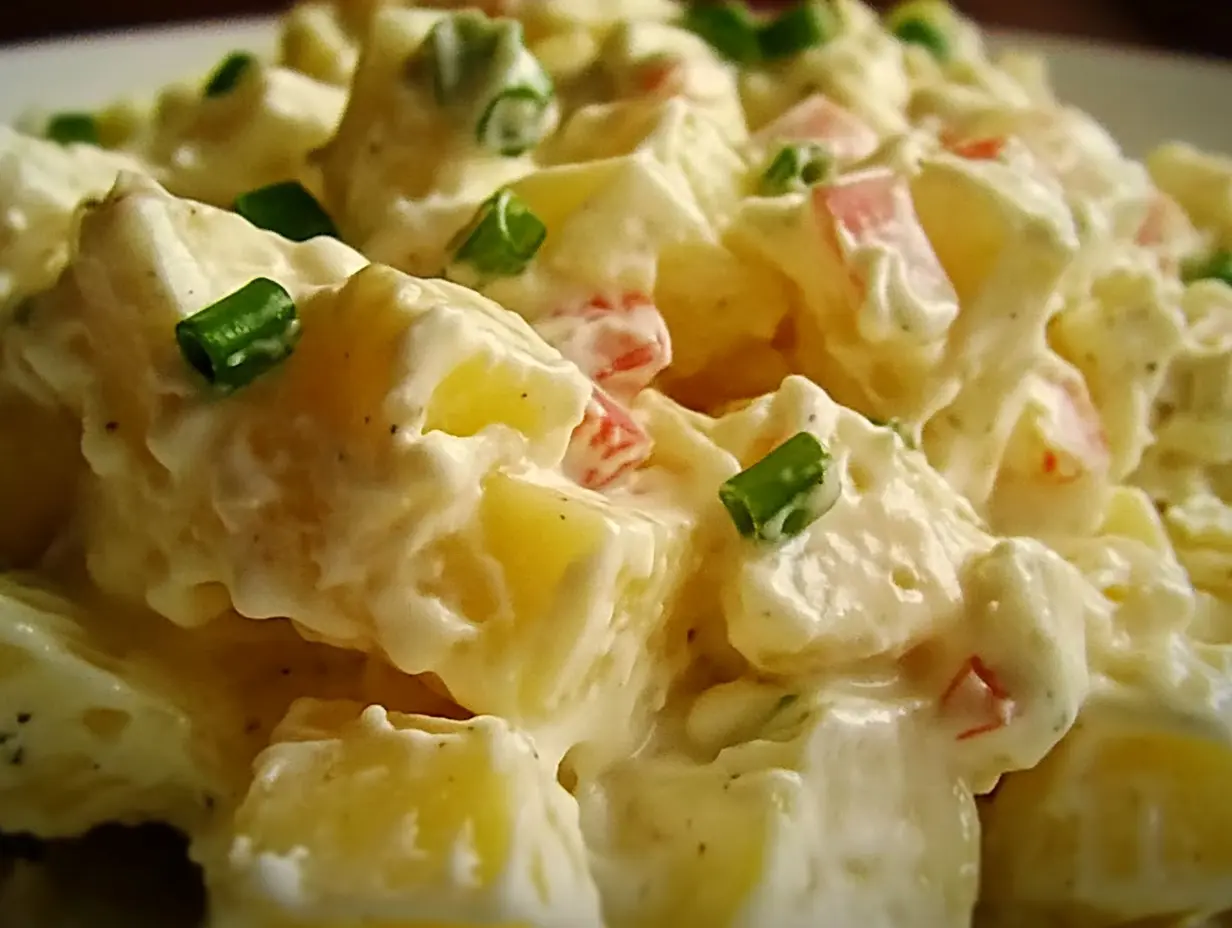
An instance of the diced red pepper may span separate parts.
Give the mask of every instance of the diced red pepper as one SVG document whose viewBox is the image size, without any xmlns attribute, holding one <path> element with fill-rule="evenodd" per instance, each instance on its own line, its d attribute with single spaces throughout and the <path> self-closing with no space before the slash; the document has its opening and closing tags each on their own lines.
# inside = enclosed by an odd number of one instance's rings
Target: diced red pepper
<svg viewBox="0 0 1232 928">
<path fill-rule="evenodd" d="M 845 232 L 855 246 L 876 244 L 901 254 L 908 281 L 919 296 L 957 304 L 957 296 L 916 214 L 909 187 L 903 178 L 887 170 L 879 169 L 845 176 L 834 183 L 813 188 L 813 206 L 824 227 Z"/>
<path fill-rule="evenodd" d="M 1043 450 L 1041 474 L 1058 483 L 1071 483 L 1088 474 L 1106 472 L 1110 464 L 1110 451 L 1108 439 L 1099 414 L 1082 379 L 1075 376 L 1049 382 L 1049 388 L 1054 394 L 1052 429 L 1046 431 L 1045 438 L 1053 443 Z"/>
<path fill-rule="evenodd" d="M 963 730 L 956 735 L 956 740 L 964 740 L 1002 728 L 1011 721 L 1014 711 L 1014 702 L 1010 694 L 992 670 L 976 655 L 972 655 L 963 664 L 942 693 L 939 701 L 942 711 L 948 714 L 982 719 L 977 725 Z"/>
<path fill-rule="evenodd" d="M 876 132 L 857 116 L 822 94 L 818 93 L 807 97 L 777 117 L 758 131 L 755 138 L 766 143 L 811 141 L 822 144 L 829 152 L 841 161 L 858 161 L 870 155 L 877 149 L 879 142 Z"/>
<path fill-rule="evenodd" d="M 996 160 L 1002 155 L 1008 141 L 1003 137 L 985 137 L 951 143 L 947 146 L 951 152 L 961 157 L 972 160 Z"/>
<path fill-rule="evenodd" d="M 641 94 L 649 96 L 669 97 L 683 95 L 687 92 L 687 76 L 684 63 L 680 58 L 665 54 L 650 56 L 636 64 L 633 75 L 633 86 Z"/>
<path fill-rule="evenodd" d="M 581 422 L 573 432 L 563 465 L 565 474 L 585 488 L 598 490 L 610 485 L 643 463 L 651 454 L 652 444 L 648 435 L 625 408 L 600 388 L 596 387 Z"/>
<path fill-rule="evenodd" d="M 535 323 L 539 334 L 612 396 L 628 402 L 672 362 L 671 339 L 666 323 L 655 305 L 645 294 L 631 292 L 623 294 L 616 303 L 603 297 L 595 297 L 580 306 L 567 308 Z"/>
</svg>

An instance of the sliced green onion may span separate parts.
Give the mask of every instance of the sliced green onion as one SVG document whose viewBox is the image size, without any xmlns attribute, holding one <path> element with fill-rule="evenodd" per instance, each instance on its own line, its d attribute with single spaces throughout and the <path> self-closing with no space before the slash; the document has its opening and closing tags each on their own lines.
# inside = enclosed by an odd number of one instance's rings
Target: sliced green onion
<svg viewBox="0 0 1232 928">
<path fill-rule="evenodd" d="M 546 226 L 513 191 L 502 189 L 483 203 L 470 223 L 454 239 L 454 262 L 471 268 L 482 277 L 516 276 L 522 272 L 538 251 L 546 237 Z"/>
<path fill-rule="evenodd" d="M 514 27 L 520 32 L 520 24 L 511 22 L 496 23 L 477 11 L 469 10 L 443 17 L 432 27 L 416 57 L 417 62 L 426 65 L 430 74 L 436 101 L 442 106 L 450 104 L 467 95 L 467 90 L 475 84 L 487 65 L 492 62 L 501 31 Z"/>
<path fill-rule="evenodd" d="M 1232 252 L 1225 249 L 1219 249 L 1204 259 L 1187 261 L 1182 268 L 1182 280 L 1188 284 L 1198 280 L 1211 279 L 1221 280 L 1232 287 Z"/>
<path fill-rule="evenodd" d="M 93 115 L 87 113 L 71 112 L 54 115 L 48 122 L 45 134 L 48 139 L 62 145 L 77 143 L 99 146 L 99 134 L 97 121 Z"/>
<path fill-rule="evenodd" d="M 899 40 L 906 43 L 919 45 L 927 49 L 938 61 L 945 62 L 949 60 L 950 54 L 949 41 L 943 32 L 935 25 L 920 19 L 908 19 L 895 28 L 894 33 Z"/>
<path fill-rule="evenodd" d="M 533 87 L 523 85 L 505 89 L 493 99 L 480 118 L 477 128 L 477 138 L 482 147 L 505 156 L 517 156 L 535 146 L 545 135 L 552 98 L 544 96 Z"/>
<path fill-rule="evenodd" d="M 887 27 L 902 42 L 919 45 L 927 49 L 940 63 L 949 61 L 952 53 L 949 27 L 954 21 L 953 9 L 943 0 L 907 0 L 890 11 L 886 18 Z"/>
<path fill-rule="evenodd" d="M 684 27 L 704 40 L 721 56 L 735 63 L 746 65 L 755 63 L 760 59 L 761 51 L 757 21 L 743 4 L 737 0 L 725 0 L 725 2 L 697 2 L 691 3 L 684 17 Z"/>
<path fill-rule="evenodd" d="M 778 152 L 762 175 L 759 192 L 764 196 L 779 196 L 795 190 L 802 190 L 822 182 L 829 176 L 834 161 L 823 146 L 813 143 L 788 144 Z"/>
<path fill-rule="evenodd" d="M 281 285 L 267 278 L 257 278 L 225 297 L 178 323 L 175 329 L 175 336 L 185 360 L 215 387 L 227 392 L 246 385 L 284 359 L 292 352 L 299 335 L 299 324 L 294 300 Z"/>
<path fill-rule="evenodd" d="M 250 68 L 256 65 L 257 60 L 252 54 L 245 52 L 232 52 L 220 63 L 205 84 L 203 94 L 207 97 L 215 97 L 224 95 L 233 90 Z"/>
<path fill-rule="evenodd" d="M 837 27 L 834 16 L 828 7 L 814 0 L 807 0 L 787 10 L 760 29 L 758 36 L 761 55 L 768 60 L 788 57 L 825 43 L 836 33 Z"/>
<path fill-rule="evenodd" d="M 774 541 L 799 534 L 834 505 L 840 490 L 837 480 L 829 475 L 831 456 L 814 435 L 801 431 L 777 447 L 761 460 L 728 480 L 720 487 L 719 496 L 741 535 L 765 541 Z"/>
<path fill-rule="evenodd" d="M 338 237 L 336 226 L 311 193 L 295 180 L 269 185 L 243 194 L 235 200 L 234 211 L 258 227 L 278 234 L 291 241 L 302 242 L 318 236 Z"/>
</svg>

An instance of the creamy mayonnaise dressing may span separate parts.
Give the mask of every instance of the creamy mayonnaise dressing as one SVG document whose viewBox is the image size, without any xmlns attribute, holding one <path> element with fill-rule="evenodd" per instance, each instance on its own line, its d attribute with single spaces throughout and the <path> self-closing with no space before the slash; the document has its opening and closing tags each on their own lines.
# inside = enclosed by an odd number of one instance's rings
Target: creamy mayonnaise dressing
<svg viewBox="0 0 1232 928">
<path fill-rule="evenodd" d="M 1196 919 L 1232 906 L 1226 786 L 1232 767 L 1232 333 L 1232 160 L 1172 143 L 1138 165 L 1090 117 L 1057 102 L 1031 55 L 987 56 L 976 27 L 934 0 L 905 5 L 887 21 L 856 0 L 818 3 L 823 40 L 797 50 L 733 48 L 670 0 L 487 0 L 455 20 L 463 4 L 306 0 L 287 14 L 277 64 L 254 61 L 209 94 L 200 75 L 124 112 L 124 129 L 67 145 L 0 127 L 0 679 L 0 829 L 68 837 L 107 821 L 167 820 L 189 833 L 218 928 L 341 928 L 479 924 L 515 926 L 949 926 L 1011 924 L 1024 911 L 1075 926 Z M 260 277 L 277 283 L 296 305 L 288 337 L 229 346 L 226 358 L 281 358 L 249 384 L 214 390 L 177 345 L 177 326 Z M 239 195 L 288 180 L 316 199 L 340 233 L 295 243 L 230 211 Z M 772 178 L 786 146 L 802 146 L 817 174 Z M 825 456 L 758 472 L 793 437 Z M 756 516 L 758 485 L 789 501 Z"/>
</svg>

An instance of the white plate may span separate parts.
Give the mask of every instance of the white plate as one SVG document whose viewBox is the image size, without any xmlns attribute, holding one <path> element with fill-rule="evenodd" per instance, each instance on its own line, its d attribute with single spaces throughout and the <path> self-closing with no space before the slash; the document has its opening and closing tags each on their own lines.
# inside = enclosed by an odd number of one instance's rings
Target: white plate
<svg viewBox="0 0 1232 928">
<path fill-rule="evenodd" d="M 1161 140 L 1184 139 L 1208 149 L 1232 153 L 1232 122 L 1223 118 L 1224 103 L 1232 97 L 1232 66 L 1214 61 L 1027 35 L 998 35 L 996 43 L 1034 46 L 1048 53 L 1060 97 L 1092 113 L 1109 127 L 1129 153 L 1141 156 Z M 49 109 L 93 106 L 123 94 L 145 94 L 178 77 L 202 74 L 226 52 L 239 47 L 263 52 L 274 46 L 274 23 L 268 19 L 247 19 L 0 48 L 0 122 L 9 121 L 28 108 Z"/>
</svg>

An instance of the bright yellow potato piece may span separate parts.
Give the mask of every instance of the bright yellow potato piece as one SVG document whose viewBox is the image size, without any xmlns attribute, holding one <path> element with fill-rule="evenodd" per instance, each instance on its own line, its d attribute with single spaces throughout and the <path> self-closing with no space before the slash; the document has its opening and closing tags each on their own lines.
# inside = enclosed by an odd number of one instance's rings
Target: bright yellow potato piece
<svg viewBox="0 0 1232 928">
<path fill-rule="evenodd" d="M 1084 905 L 1111 918 L 1127 920 L 1196 911 L 1219 911 L 1232 905 L 1232 841 L 1232 808 L 1227 801 L 1227 785 L 1232 774 L 1232 749 L 1227 738 L 1167 717 L 1167 710 L 1132 704 L 1128 707 L 1092 705 L 1066 739 L 1036 769 L 1010 775 L 983 809 L 984 839 L 983 895 L 994 905 Z"/>
<path fill-rule="evenodd" d="M 499 922 L 582 928 L 602 925 L 597 892 L 589 873 L 574 801 L 556 781 L 553 769 L 542 762 L 531 740 L 496 717 L 478 717 L 464 722 L 387 712 L 376 706 L 306 701 L 297 705 L 276 733 L 274 744 L 257 759 L 255 782 L 227 830 L 200 850 L 222 911 L 241 908 L 247 924 L 314 926 L 374 924 L 405 926 Z"/>
</svg>

